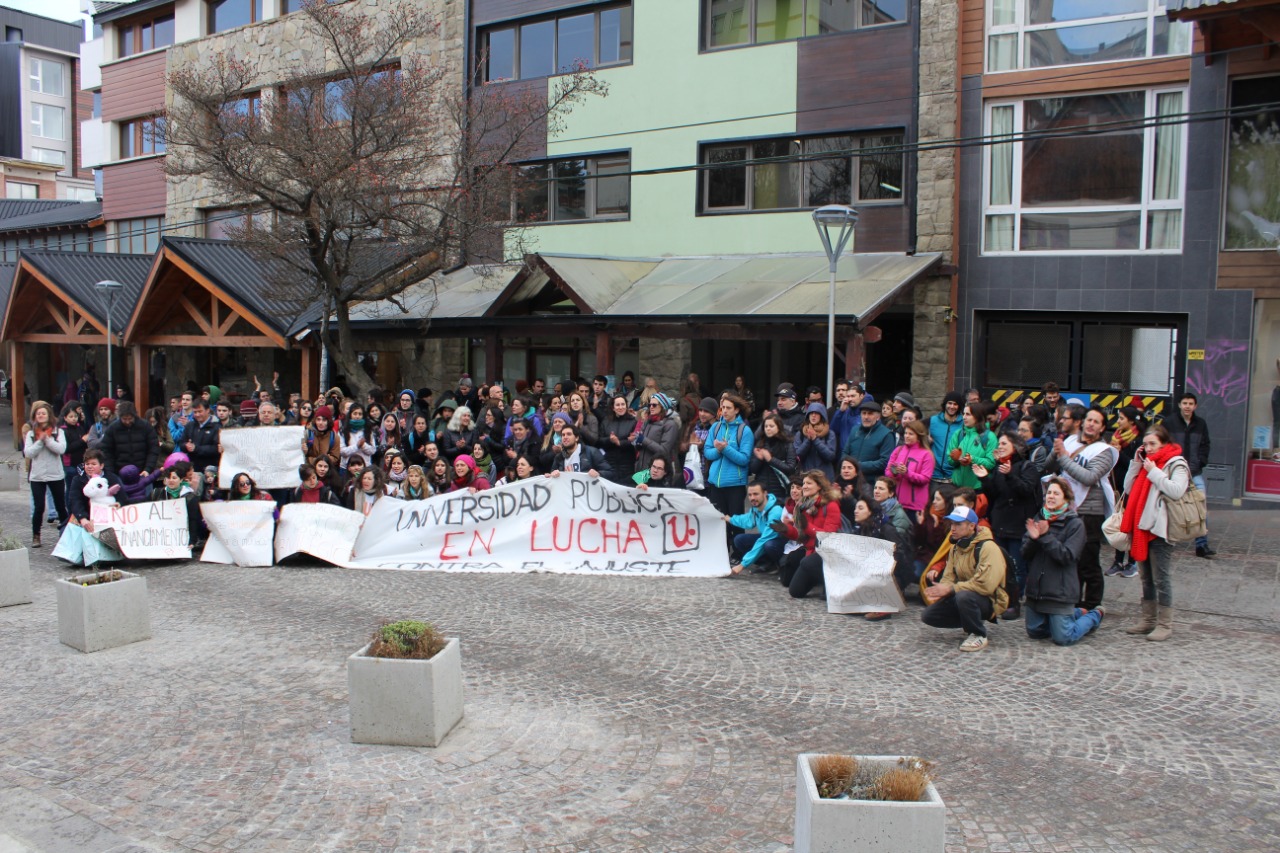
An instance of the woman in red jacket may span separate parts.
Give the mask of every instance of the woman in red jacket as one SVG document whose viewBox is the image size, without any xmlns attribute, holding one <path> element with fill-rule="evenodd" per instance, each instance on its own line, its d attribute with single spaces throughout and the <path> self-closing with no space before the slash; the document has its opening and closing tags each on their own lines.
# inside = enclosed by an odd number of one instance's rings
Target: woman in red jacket
<svg viewBox="0 0 1280 853">
<path fill-rule="evenodd" d="M 780 581 L 789 588 L 790 595 L 795 598 L 803 598 L 814 588 L 823 584 L 823 565 L 821 556 L 816 553 L 817 532 L 838 532 L 841 526 L 839 494 L 822 471 L 810 470 L 803 475 L 800 502 L 796 505 L 794 522 L 785 524 L 780 521 L 770 526 L 783 537 L 804 543 L 805 554 L 792 576 L 784 572 Z"/>
</svg>

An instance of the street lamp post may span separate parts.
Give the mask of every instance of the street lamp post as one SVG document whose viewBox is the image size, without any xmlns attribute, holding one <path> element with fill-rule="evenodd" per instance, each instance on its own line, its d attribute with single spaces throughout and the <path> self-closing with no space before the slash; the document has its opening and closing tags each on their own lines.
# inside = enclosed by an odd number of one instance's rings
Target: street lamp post
<svg viewBox="0 0 1280 853">
<path fill-rule="evenodd" d="M 113 280 L 96 281 L 95 287 L 101 295 L 104 295 L 107 307 L 106 315 L 107 335 L 106 349 L 108 381 L 108 392 L 106 396 L 115 399 L 115 389 L 113 377 L 112 342 L 112 313 L 116 296 L 123 288 L 123 284 Z"/>
<path fill-rule="evenodd" d="M 854 208 L 844 205 L 828 205 L 815 209 L 812 215 L 829 262 L 829 300 L 826 405 L 834 406 L 835 322 L 835 307 L 836 277 L 838 261 L 851 239 L 858 220 L 858 213 Z"/>
</svg>

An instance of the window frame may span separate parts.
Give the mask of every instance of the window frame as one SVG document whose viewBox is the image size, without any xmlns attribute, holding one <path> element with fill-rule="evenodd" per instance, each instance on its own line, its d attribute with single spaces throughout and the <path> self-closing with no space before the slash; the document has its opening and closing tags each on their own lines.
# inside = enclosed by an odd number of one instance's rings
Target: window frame
<svg viewBox="0 0 1280 853">
<path fill-rule="evenodd" d="M 1148 60 L 1159 57 L 1190 56 L 1192 39 L 1191 22 L 1168 21 L 1163 0 L 1147 0 L 1147 9 L 1143 12 L 1120 13 L 1041 24 L 1026 24 L 1028 0 L 1014 0 L 1014 22 L 1009 24 L 994 24 L 996 2 L 985 2 L 983 48 L 983 69 L 989 74 L 1039 70 L 1049 68 L 1070 68 L 1119 62 Z M 1040 32 L 1137 20 L 1146 20 L 1146 50 L 1141 56 L 1125 57 L 1056 65 L 1031 65 L 1026 62 L 1027 33 Z M 1154 53 L 1155 23 L 1163 18 L 1171 28 L 1178 27 L 1184 30 L 1185 49 L 1159 54 Z M 1015 62 L 1011 68 L 993 68 L 993 61 L 996 52 L 992 49 L 993 38 L 1015 35 Z"/>
<path fill-rule="evenodd" d="M 119 159 L 123 160 L 138 157 L 160 155 L 166 153 L 166 144 L 164 140 L 164 116 L 146 116 L 119 122 Z M 126 140 L 128 140 L 128 153 L 126 153 Z"/>
<path fill-rule="evenodd" d="M 1235 241 L 1240 239 L 1245 235 L 1233 234 L 1232 219 L 1234 215 L 1232 173 L 1236 144 L 1234 140 L 1235 132 L 1233 126 L 1238 119 L 1233 111 L 1247 105 L 1235 103 L 1235 89 L 1237 85 L 1259 80 L 1273 80 L 1276 86 L 1280 88 L 1280 73 L 1265 72 L 1254 74 L 1233 76 L 1227 82 L 1227 102 L 1234 115 L 1227 118 L 1225 130 L 1225 152 L 1222 164 L 1222 207 L 1220 245 L 1222 252 L 1271 252 L 1277 249 L 1277 244 L 1249 245 L 1234 245 Z M 1270 127 L 1263 127 L 1261 133 L 1272 134 Z"/>
<path fill-rule="evenodd" d="M 477 69 L 477 78 L 481 84 L 504 83 L 522 80 L 536 80 L 573 73 L 573 70 L 558 70 L 560 33 L 559 20 L 575 18 L 588 14 L 594 17 L 593 42 L 593 56 L 589 69 L 603 69 L 631 65 L 634 60 L 635 31 L 634 26 L 634 3 L 630 0 L 604 4 L 595 7 L 563 9 L 554 13 L 511 20 L 484 26 L 477 30 L 476 39 L 479 55 L 484 60 Z M 525 77 L 520 75 L 521 53 L 521 31 L 524 27 L 548 22 L 554 24 L 554 33 L 551 45 L 553 65 L 556 69 L 550 73 Z M 631 48 L 628 58 L 601 63 L 601 15 L 614 10 L 626 10 L 631 16 Z M 492 78 L 488 75 L 490 71 L 489 40 L 492 35 L 501 32 L 512 32 L 512 76 Z"/>
<path fill-rule="evenodd" d="M 110 238 L 116 253 L 139 254 L 153 254 L 157 249 L 164 230 L 165 217 L 161 215 L 117 220 L 114 224 L 114 232 Z M 153 238 L 155 244 L 148 248 L 146 243 Z M 135 246 L 135 241 L 141 241 L 141 247 Z M 127 247 L 122 241 L 128 240 Z"/>
<path fill-rule="evenodd" d="M 840 35 L 869 30 L 877 30 L 889 27 L 907 25 L 912 21 L 911 13 L 912 3 L 908 2 L 904 7 L 906 14 L 903 19 L 877 24 L 861 24 L 861 6 L 853 27 L 849 29 L 823 33 L 806 34 L 786 39 L 778 39 L 767 41 L 759 41 L 757 36 L 758 0 L 745 0 L 747 21 L 747 40 L 739 43 L 720 45 L 711 45 L 713 23 L 712 12 L 712 0 L 699 0 L 702 7 L 700 22 L 702 30 L 699 49 L 703 52 L 711 52 L 736 49 L 769 44 L 778 44 L 812 38 Z M 802 28 L 809 17 L 807 13 L 810 4 L 819 4 L 822 0 L 803 0 L 800 16 Z"/>
<path fill-rule="evenodd" d="M 39 199 L 39 185 L 27 182 L 13 180 L 6 178 L 5 183 L 5 198 L 16 199 Z M 10 187 L 22 187 L 25 193 L 28 189 L 32 194 L 30 195 L 14 195 L 10 194 Z"/>
<path fill-rule="evenodd" d="M 517 169 L 546 167 L 548 171 L 545 196 L 546 218 L 537 220 L 521 220 L 518 214 L 523 195 L 517 190 L 512 192 L 509 210 L 509 223 L 521 226 L 534 226 L 585 223 L 630 221 L 632 205 L 631 180 L 632 151 L 627 149 L 572 156 L 549 158 L 519 163 Z M 556 164 L 585 160 L 588 174 L 585 180 L 583 207 L 587 214 L 584 218 L 555 219 L 558 180 L 554 172 Z M 598 213 L 597 180 L 626 176 L 627 182 L 627 209 L 625 213 Z M 601 163 L 617 163 L 625 160 L 625 175 L 598 175 Z"/>
<path fill-rule="evenodd" d="M 205 13 L 204 17 L 205 31 L 206 36 L 233 30 L 243 26 L 248 26 L 267 20 L 264 0 L 202 0 Z M 247 2 L 249 9 L 249 20 L 245 23 L 238 24 L 219 29 L 215 27 L 215 13 L 217 8 L 226 3 Z"/>
<path fill-rule="evenodd" d="M 61 149 L 57 149 L 34 146 L 31 147 L 32 155 L 31 159 L 36 162 L 45 163 L 49 165 L 56 165 L 65 168 L 67 164 L 67 152 Z M 45 159 L 36 152 L 42 152 L 45 154 L 54 154 L 58 155 L 58 160 Z"/>
<path fill-rule="evenodd" d="M 898 198 L 878 199 L 860 197 L 860 154 L 850 153 L 846 156 L 850 166 L 850 199 L 842 202 L 823 202 L 876 207 L 900 206 L 906 203 L 907 164 L 906 151 L 906 128 L 890 128 L 801 135 L 796 134 L 703 142 L 699 144 L 698 171 L 697 216 L 704 216 L 811 211 L 823 205 L 810 204 L 810 164 L 829 158 L 821 155 L 831 153 L 832 149 L 810 152 L 807 146 L 811 142 L 849 137 L 858 142 L 878 137 L 899 137 L 902 147 L 902 184 Z M 797 207 L 753 207 L 755 191 L 754 168 L 758 165 L 766 166 L 790 161 L 768 158 L 762 164 L 755 158 L 755 145 L 792 140 L 802 145 L 796 160 L 800 173 L 798 197 L 802 204 Z M 744 169 L 744 201 L 742 205 L 710 207 L 711 173 L 718 168 L 740 168 Z M 708 153 L 713 150 L 742 147 L 747 148 L 747 158 L 713 167 L 707 160 Z M 865 150 L 877 150 L 874 146 Z"/>
<path fill-rule="evenodd" d="M 1160 95 L 1179 94 L 1182 99 L 1182 113 L 1187 111 L 1189 88 L 1184 86 L 1074 92 L 1062 95 L 993 100 L 983 103 L 982 183 L 979 250 L 982 256 L 1005 257 L 1181 254 L 1185 245 L 1186 206 L 1188 159 L 1188 126 L 1185 121 L 1176 125 L 1179 133 L 1178 195 L 1177 199 L 1155 199 L 1153 187 L 1156 156 L 1158 105 Z M 1138 92 L 1144 93 L 1143 129 L 1143 155 L 1141 167 L 1141 199 L 1136 203 L 1092 205 L 1069 204 L 1030 206 L 1022 204 L 1023 180 L 1023 140 L 1026 133 L 1024 104 L 1028 101 L 1077 98 Z M 1133 248 L 1094 249 L 1076 248 L 1049 249 L 1021 248 L 1023 217 L 1029 215 L 1102 213 L 1120 213 L 1135 212 L 1139 215 L 1138 245 Z M 993 162 L 997 146 L 1011 144 L 1010 204 L 992 204 Z M 1176 210 L 1180 215 L 1178 246 L 1174 248 L 1151 248 L 1151 213 Z M 1013 216 L 1013 229 L 1010 249 L 991 249 L 988 245 L 988 221 L 996 216 Z M 1008 143 L 993 143 L 993 114 L 996 109 L 1013 108 L 1012 135 Z"/>
<path fill-rule="evenodd" d="M 118 59 L 123 59 L 166 48 L 176 43 L 176 22 L 175 13 L 171 8 L 161 13 L 137 17 L 116 24 L 116 50 Z M 171 26 L 171 39 L 161 44 L 156 43 L 156 26 L 168 22 Z M 150 35 L 150 46 L 145 46 L 148 31 Z M 125 46 L 127 40 L 129 46 L 126 51 Z"/>
<path fill-rule="evenodd" d="M 52 97 L 65 97 L 66 91 L 66 65 L 60 61 L 32 56 L 28 58 L 28 85 L 31 91 Z M 58 69 L 59 91 L 50 91 L 45 88 L 45 66 L 52 66 Z"/>
<path fill-rule="evenodd" d="M 66 118 L 66 110 L 63 106 L 32 102 L 29 123 L 29 128 L 32 135 L 40 138 L 66 142 L 67 123 Z M 47 122 L 45 116 L 45 110 L 57 110 L 59 117 L 61 136 L 49 136 L 45 132 Z"/>
</svg>

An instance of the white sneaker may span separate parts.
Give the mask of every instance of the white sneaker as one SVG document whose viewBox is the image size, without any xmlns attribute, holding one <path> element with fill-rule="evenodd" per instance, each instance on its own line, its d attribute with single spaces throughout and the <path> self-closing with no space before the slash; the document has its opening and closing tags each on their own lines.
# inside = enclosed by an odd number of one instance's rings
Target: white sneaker
<svg viewBox="0 0 1280 853">
<path fill-rule="evenodd" d="M 980 651 L 986 648 L 988 644 L 988 638 L 982 635 L 968 634 L 959 647 L 960 651 L 967 652 L 973 652 Z"/>
</svg>

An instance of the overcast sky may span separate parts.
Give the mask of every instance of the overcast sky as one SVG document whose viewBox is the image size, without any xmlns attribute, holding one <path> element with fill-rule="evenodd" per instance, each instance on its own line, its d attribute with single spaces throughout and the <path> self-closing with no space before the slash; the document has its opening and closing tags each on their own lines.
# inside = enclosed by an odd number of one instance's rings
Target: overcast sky
<svg viewBox="0 0 1280 853">
<path fill-rule="evenodd" d="M 1 0 L 0 5 L 21 11 L 67 21 L 77 21 L 81 19 L 80 6 L 80 0 Z"/>
</svg>

